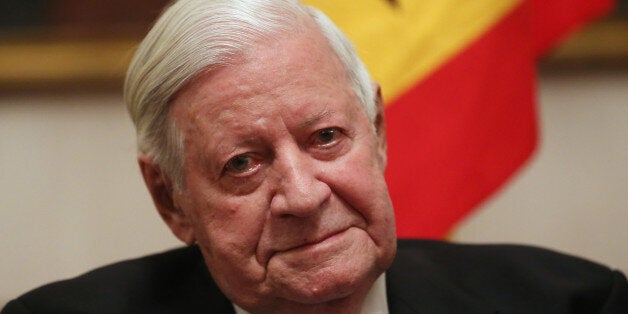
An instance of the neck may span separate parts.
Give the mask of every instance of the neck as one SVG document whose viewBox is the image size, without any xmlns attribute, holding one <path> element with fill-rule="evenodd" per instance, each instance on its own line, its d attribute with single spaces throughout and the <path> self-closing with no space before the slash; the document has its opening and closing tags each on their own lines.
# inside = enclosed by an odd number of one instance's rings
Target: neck
<svg viewBox="0 0 628 314">
<path fill-rule="evenodd" d="M 302 314 L 313 314 L 317 313 L 334 314 L 359 314 L 365 299 L 366 293 L 359 292 L 346 297 L 322 303 L 312 304 L 304 304 L 290 301 L 282 302 L 281 306 L 274 305 L 274 306 L 262 309 L 251 311 L 254 314 L 264 314 L 268 313 L 285 314 L 297 313 Z"/>
</svg>

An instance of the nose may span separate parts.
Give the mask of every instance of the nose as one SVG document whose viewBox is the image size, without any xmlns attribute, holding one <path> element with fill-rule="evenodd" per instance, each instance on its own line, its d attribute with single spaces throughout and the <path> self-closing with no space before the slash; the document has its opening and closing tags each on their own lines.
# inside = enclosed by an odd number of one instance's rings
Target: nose
<svg viewBox="0 0 628 314">
<path fill-rule="evenodd" d="M 321 161 L 316 161 L 305 152 L 295 149 L 276 157 L 273 167 L 274 167 L 278 176 L 278 186 L 276 191 L 272 198 L 270 206 L 271 214 L 276 217 L 287 217 L 291 216 L 300 217 L 307 217 L 316 214 L 329 199 L 331 195 L 331 189 L 327 183 L 321 181 L 320 176 L 322 174 Z"/>
</svg>

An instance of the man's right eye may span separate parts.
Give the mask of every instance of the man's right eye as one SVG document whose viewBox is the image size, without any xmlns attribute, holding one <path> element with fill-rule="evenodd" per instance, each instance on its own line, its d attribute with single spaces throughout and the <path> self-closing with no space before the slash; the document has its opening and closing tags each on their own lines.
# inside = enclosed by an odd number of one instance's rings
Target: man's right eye
<svg viewBox="0 0 628 314">
<path fill-rule="evenodd" d="M 252 159 L 250 156 L 246 155 L 239 155 L 230 159 L 225 166 L 225 171 L 229 172 L 240 173 L 245 172 L 252 167 Z"/>
</svg>

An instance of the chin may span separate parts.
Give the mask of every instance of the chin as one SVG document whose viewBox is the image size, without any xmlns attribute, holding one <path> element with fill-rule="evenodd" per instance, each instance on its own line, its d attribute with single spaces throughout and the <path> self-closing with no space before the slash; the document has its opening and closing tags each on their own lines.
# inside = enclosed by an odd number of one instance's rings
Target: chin
<svg viewBox="0 0 628 314">
<path fill-rule="evenodd" d="M 284 286 L 280 289 L 282 297 L 288 300 L 303 304 L 318 304 L 331 302 L 349 297 L 357 293 L 361 293 L 368 290 L 372 283 L 377 277 L 377 275 L 362 274 L 362 272 L 352 271 L 352 274 L 341 274 L 337 273 L 331 274 L 322 274 L 315 279 L 308 278 L 300 282 L 293 282 L 294 285 Z"/>
<path fill-rule="evenodd" d="M 284 272 L 278 272 L 268 277 L 272 280 L 272 285 L 275 289 L 277 295 L 284 299 L 303 304 L 317 304 L 330 302 L 346 298 L 356 294 L 366 294 L 373 283 L 381 273 L 382 271 L 375 267 L 376 263 L 375 259 L 363 258 L 357 258 L 359 255 L 346 254 L 345 258 L 335 259 L 328 264 L 317 267 L 306 271 L 290 269 Z"/>
</svg>

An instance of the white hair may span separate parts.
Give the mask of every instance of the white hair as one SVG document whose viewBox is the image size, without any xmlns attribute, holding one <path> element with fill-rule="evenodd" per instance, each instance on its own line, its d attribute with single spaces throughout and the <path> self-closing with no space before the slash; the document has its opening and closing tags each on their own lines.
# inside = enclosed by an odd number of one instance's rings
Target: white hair
<svg viewBox="0 0 628 314">
<path fill-rule="evenodd" d="M 183 159 L 184 150 L 183 139 L 170 115 L 170 106 L 172 99 L 178 91 L 201 73 L 211 71 L 222 66 L 227 66 L 262 39 L 270 39 L 273 35 L 302 30 L 313 20 L 343 64 L 356 94 L 372 122 L 376 118 L 375 97 L 367 70 L 357 55 L 351 43 L 329 18 L 317 9 L 303 5 L 296 0 L 179 0 L 170 5 L 162 14 L 138 48 L 127 72 L 124 89 L 124 96 L 128 110 L 136 128 L 139 152 L 150 156 L 178 188 L 183 188 Z"/>
</svg>

